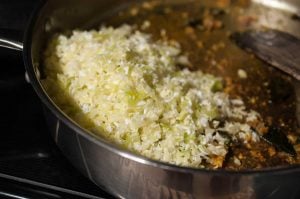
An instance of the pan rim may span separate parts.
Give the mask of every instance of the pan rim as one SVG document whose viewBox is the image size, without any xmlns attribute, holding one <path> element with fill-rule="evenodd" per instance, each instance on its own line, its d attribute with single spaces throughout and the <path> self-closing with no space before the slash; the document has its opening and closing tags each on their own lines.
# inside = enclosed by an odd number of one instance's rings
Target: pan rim
<svg viewBox="0 0 300 199">
<path fill-rule="evenodd" d="M 61 121 L 78 134 L 84 138 L 105 149 L 122 157 L 136 162 L 144 165 L 161 169 L 183 173 L 198 174 L 205 174 L 224 175 L 222 176 L 231 175 L 235 175 L 239 176 L 243 175 L 247 176 L 252 175 L 263 175 L 292 173 L 293 172 L 300 171 L 300 165 L 297 164 L 288 166 L 273 167 L 269 167 L 255 170 L 253 169 L 248 169 L 236 171 L 237 170 L 215 169 L 217 170 L 212 169 L 192 168 L 175 165 L 154 160 L 148 158 L 123 149 L 108 141 L 100 137 L 93 135 L 83 128 L 78 124 L 71 119 L 63 112 L 59 108 L 50 98 L 47 94 L 40 82 L 38 78 L 34 69 L 34 65 L 31 54 L 33 36 L 34 30 L 41 13 L 41 11 L 46 5 L 47 0 L 42 0 L 32 13 L 25 31 L 24 37 L 23 58 L 24 64 L 30 80 L 30 82 L 43 104 Z"/>
</svg>

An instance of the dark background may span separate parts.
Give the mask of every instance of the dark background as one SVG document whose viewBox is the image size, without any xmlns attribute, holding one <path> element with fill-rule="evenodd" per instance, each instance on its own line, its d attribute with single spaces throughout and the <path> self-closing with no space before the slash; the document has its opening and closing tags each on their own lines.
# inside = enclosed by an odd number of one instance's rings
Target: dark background
<svg viewBox="0 0 300 199">
<path fill-rule="evenodd" d="M 1 0 L 0 3 L 0 28 L 5 28 L 9 29 L 22 30 L 24 29 L 27 23 L 28 18 L 30 15 L 33 9 L 39 1 L 40 0 Z"/>
</svg>

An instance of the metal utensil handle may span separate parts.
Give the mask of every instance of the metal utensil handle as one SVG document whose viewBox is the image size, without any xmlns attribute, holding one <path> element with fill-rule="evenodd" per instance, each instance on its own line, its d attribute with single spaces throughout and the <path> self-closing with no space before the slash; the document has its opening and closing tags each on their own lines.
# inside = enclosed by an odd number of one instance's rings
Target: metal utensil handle
<svg viewBox="0 0 300 199">
<path fill-rule="evenodd" d="M 8 48 L 11 49 L 19 51 L 22 51 L 23 49 L 23 43 L 21 42 L 11 40 L 3 38 L 0 38 L 0 47 Z"/>
</svg>

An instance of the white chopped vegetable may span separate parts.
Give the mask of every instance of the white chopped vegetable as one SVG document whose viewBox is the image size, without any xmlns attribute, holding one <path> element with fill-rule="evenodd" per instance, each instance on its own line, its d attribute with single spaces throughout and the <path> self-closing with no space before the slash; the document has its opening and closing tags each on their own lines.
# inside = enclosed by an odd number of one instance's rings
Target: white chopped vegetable
<svg viewBox="0 0 300 199">
<path fill-rule="evenodd" d="M 246 71 L 242 69 L 238 69 L 237 74 L 238 72 L 238 77 L 242 79 L 247 79 L 248 76 Z"/>
<path fill-rule="evenodd" d="M 145 20 L 142 25 L 141 28 L 142 30 L 146 30 L 147 29 L 151 26 L 151 22 L 147 20 Z"/>
<path fill-rule="evenodd" d="M 231 101 L 226 93 L 222 92 L 221 79 L 209 74 L 204 74 L 200 71 L 192 72 L 186 69 L 182 71 L 175 65 L 183 59 L 179 45 L 173 46 L 164 42 L 152 41 L 150 35 L 139 32 L 130 26 L 125 25 L 115 29 L 103 27 L 98 31 L 73 31 L 72 35 L 68 37 L 62 34 L 55 36 L 51 41 L 45 53 L 45 71 L 47 78 L 42 82 L 46 89 L 55 102 L 68 114 L 81 125 L 92 132 L 100 134 L 134 151 L 150 158 L 183 166 L 194 167 L 202 167 L 209 164 L 213 167 L 220 167 L 228 150 L 228 141 L 240 139 L 246 143 L 253 134 L 248 124 L 227 120 L 224 126 L 218 127 L 219 122 L 209 123 L 220 118 L 233 118 L 254 120 L 258 115 L 246 111 L 243 101 L 239 100 Z M 225 131 L 228 135 L 219 134 L 219 130 Z M 185 57 L 183 62 L 188 62 Z M 253 141 L 258 139 L 254 136 Z"/>
</svg>

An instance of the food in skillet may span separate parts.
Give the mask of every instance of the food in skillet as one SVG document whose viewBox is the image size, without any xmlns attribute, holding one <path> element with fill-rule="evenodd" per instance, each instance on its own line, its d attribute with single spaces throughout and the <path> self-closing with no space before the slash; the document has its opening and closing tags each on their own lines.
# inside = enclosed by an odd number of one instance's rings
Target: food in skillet
<svg viewBox="0 0 300 199">
<path fill-rule="evenodd" d="M 152 41 L 149 35 L 136 31 L 131 26 L 123 26 L 117 29 L 109 28 L 103 28 L 99 31 L 92 31 L 86 32 L 74 31 L 70 38 L 60 34 L 52 40 L 46 52 L 46 69 L 47 79 L 43 82 L 48 91 L 67 113 L 82 125 L 91 131 L 99 133 L 131 150 L 151 158 L 183 166 L 202 167 L 208 164 L 214 167 L 221 167 L 227 153 L 231 140 L 239 140 L 244 143 L 255 142 L 260 138 L 247 123 L 254 122 L 259 119 L 259 115 L 253 111 L 246 111 L 243 101 L 239 99 L 229 99 L 228 95 L 221 91 L 222 87 L 221 79 L 209 74 L 205 74 L 200 71 L 192 72 L 186 69 L 182 70 L 175 65 L 183 61 L 188 62 L 187 58 L 182 55 L 178 43 L 170 44 Z"/>
<path fill-rule="evenodd" d="M 248 156 L 257 159 L 265 159 L 262 155 L 251 147 L 262 143 L 259 135 L 268 130 L 259 113 L 246 108 L 245 103 L 238 96 L 232 97 L 226 92 L 230 87 L 223 84 L 223 78 L 196 70 L 189 70 L 192 64 L 178 42 L 171 40 L 155 40 L 148 34 L 143 33 L 128 25 L 124 25 L 117 28 L 104 27 L 97 31 L 73 31 L 71 35 L 56 35 L 50 42 L 45 53 L 46 78 L 43 83 L 53 100 L 70 116 L 81 125 L 92 132 L 100 134 L 132 151 L 153 159 L 182 166 L 201 168 L 213 168 L 226 167 L 227 157 L 231 158 L 232 163 L 229 168 L 256 167 L 252 165 L 247 166 Z M 239 78 L 246 79 L 248 74 L 242 69 L 237 71 Z M 267 149 L 271 157 L 277 153 L 273 146 Z M 149 22 L 145 21 L 142 25 L 142 29 L 149 27 Z M 214 47 L 221 49 L 223 45 L 219 44 Z M 246 147 L 242 150 L 238 149 L 241 145 Z M 191 29 L 186 28 L 185 32 L 189 33 Z M 165 35 L 164 31 L 160 31 L 162 35 Z"/>
</svg>

